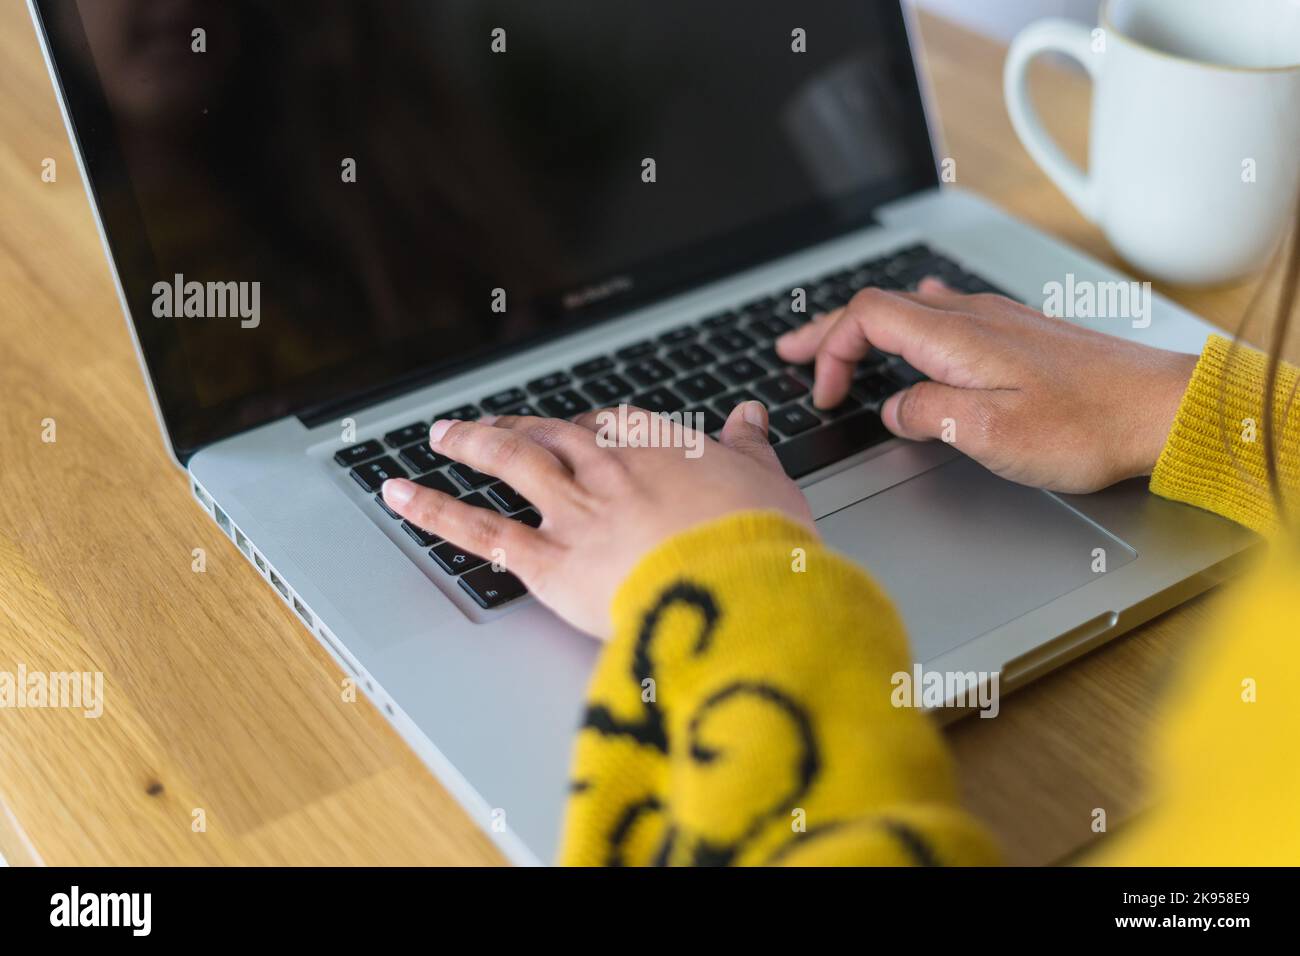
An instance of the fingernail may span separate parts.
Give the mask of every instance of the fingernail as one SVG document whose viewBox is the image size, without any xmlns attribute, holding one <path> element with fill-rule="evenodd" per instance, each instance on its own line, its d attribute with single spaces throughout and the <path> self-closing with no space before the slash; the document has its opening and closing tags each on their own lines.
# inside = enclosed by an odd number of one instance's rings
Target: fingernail
<svg viewBox="0 0 1300 956">
<path fill-rule="evenodd" d="M 434 422 L 431 427 L 430 432 L 430 444 L 437 444 L 454 423 L 454 420 L 446 419 L 442 419 Z"/>
<path fill-rule="evenodd" d="M 746 402 L 742 410 L 742 417 L 748 424 L 765 429 L 766 427 L 766 411 L 763 405 L 759 402 L 750 400 Z"/>
<path fill-rule="evenodd" d="M 499 416 L 495 415 L 485 415 L 478 420 L 480 424 L 487 425 L 489 426 L 495 424 L 498 420 Z"/>
<path fill-rule="evenodd" d="M 397 507 L 402 507 L 412 499 L 415 493 L 415 485 L 407 479 L 387 479 L 381 489 L 385 502 L 390 505 Z"/>
</svg>

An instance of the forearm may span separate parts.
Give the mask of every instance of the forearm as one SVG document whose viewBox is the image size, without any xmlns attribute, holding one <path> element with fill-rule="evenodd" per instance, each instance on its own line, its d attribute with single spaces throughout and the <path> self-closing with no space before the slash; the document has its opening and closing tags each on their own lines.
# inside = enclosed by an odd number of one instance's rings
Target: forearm
<svg viewBox="0 0 1300 956">
<path fill-rule="evenodd" d="M 1161 496 L 1210 510 L 1267 535 L 1278 529 L 1278 506 L 1269 482 L 1264 425 L 1264 399 L 1268 357 L 1245 346 L 1235 347 L 1223 337 L 1213 336 L 1205 346 L 1151 480 L 1150 489 Z M 1297 389 L 1297 369 L 1283 364 L 1273 394 L 1277 463 L 1282 488 L 1300 488 L 1300 413 L 1287 414 Z"/>
<path fill-rule="evenodd" d="M 614 600 L 616 634 L 599 663 L 576 750 L 562 861 L 574 864 L 951 863 L 992 861 L 989 839 L 957 808 L 951 764 L 936 729 L 922 712 L 893 707 L 891 676 L 912 666 L 901 626 L 891 605 L 865 573 L 827 549 L 807 530 L 775 515 L 753 513 L 726 518 L 673 538 L 641 563 Z"/>
</svg>

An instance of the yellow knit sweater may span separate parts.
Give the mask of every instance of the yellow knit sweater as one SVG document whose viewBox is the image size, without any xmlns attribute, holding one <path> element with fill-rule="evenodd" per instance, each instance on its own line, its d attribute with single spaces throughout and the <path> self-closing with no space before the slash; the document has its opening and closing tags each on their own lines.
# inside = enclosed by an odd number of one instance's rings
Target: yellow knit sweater
<svg viewBox="0 0 1300 956">
<path fill-rule="evenodd" d="M 893 707 L 891 676 L 912 666 L 903 630 L 891 603 L 865 572 L 820 544 L 812 534 L 778 515 L 745 512 L 678 535 L 644 558 L 614 600 L 615 635 L 598 664 L 576 745 L 561 862 L 580 865 L 959 864 L 996 862 L 997 850 L 987 833 L 957 805 L 952 762 L 932 721 L 918 709 Z M 1155 808 L 1103 846 L 1098 863 L 1295 863 L 1300 857 L 1300 759 L 1300 705 L 1295 683 L 1300 676 L 1300 557 L 1290 544 L 1279 546 L 1271 565 L 1236 591 L 1172 696 L 1155 752 Z M 1150 485 L 1156 494 L 1211 510 L 1267 534 L 1280 525 L 1266 482 L 1261 424 L 1265 357 L 1215 337 L 1206 346 Z M 1285 422 L 1285 405 L 1297 385 L 1297 370 L 1288 367 L 1278 387 L 1284 484 L 1300 489 L 1300 422 Z"/>
</svg>

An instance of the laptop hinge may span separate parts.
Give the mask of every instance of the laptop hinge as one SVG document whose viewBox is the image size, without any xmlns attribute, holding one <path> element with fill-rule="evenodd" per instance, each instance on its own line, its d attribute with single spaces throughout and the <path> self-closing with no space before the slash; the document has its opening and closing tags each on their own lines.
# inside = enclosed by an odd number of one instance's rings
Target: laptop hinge
<svg viewBox="0 0 1300 956">
<path fill-rule="evenodd" d="M 314 428 L 424 387 L 442 379 L 447 378 L 477 363 L 465 362 L 452 367 L 442 367 L 436 372 L 425 371 L 412 374 L 357 393 L 352 393 L 344 397 L 308 406 L 296 412 L 296 416 L 306 428 Z"/>
</svg>

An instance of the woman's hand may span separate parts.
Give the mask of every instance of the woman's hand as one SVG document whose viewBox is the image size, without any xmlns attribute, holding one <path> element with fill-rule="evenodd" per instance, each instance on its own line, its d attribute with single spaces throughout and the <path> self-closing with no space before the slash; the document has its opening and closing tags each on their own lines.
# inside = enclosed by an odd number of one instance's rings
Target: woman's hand
<svg viewBox="0 0 1300 956">
<path fill-rule="evenodd" d="M 537 506 L 544 519 L 539 529 L 405 480 L 387 480 L 382 491 L 389 507 L 415 524 L 515 573 L 538 599 L 575 626 L 596 636 L 609 636 L 610 606 L 616 591 L 641 558 L 674 534 L 729 513 L 757 509 L 775 510 L 813 527 L 811 512 L 799 488 L 786 476 L 767 440 L 767 412 L 759 402 L 746 402 L 733 410 L 717 443 L 696 432 L 688 446 L 681 426 L 671 426 L 672 447 L 629 447 L 626 430 L 600 428 L 611 414 L 617 422 L 651 414 L 634 408 L 621 420 L 614 412 L 590 412 L 574 422 L 526 417 L 434 422 L 430 435 L 433 450 L 506 482 Z M 698 457 L 687 456 L 688 447 L 702 450 Z"/>
<path fill-rule="evenodd" d="M 777 340 L 778 354 L 795 365 L 815 361 L 814 403 L 821 408 L 833 408 L 847 396 L 855 364 L 873 348 L 898 355 L 930 378 L 887 399 L 882 409 L 882 421 L 895 435 L 916 440 L 943 438 L 998 475 L 1031 486 L 1072 493 L 1093 492 L 1123 479 L 1151 474 L 1167 437 L 1198 358 L 1135 344 L 1051 318 L 998 295 L 961 295 L 928 278 L 913 295 L 864 289 L 845 307 L 827 314 Z"/>
</svg>

